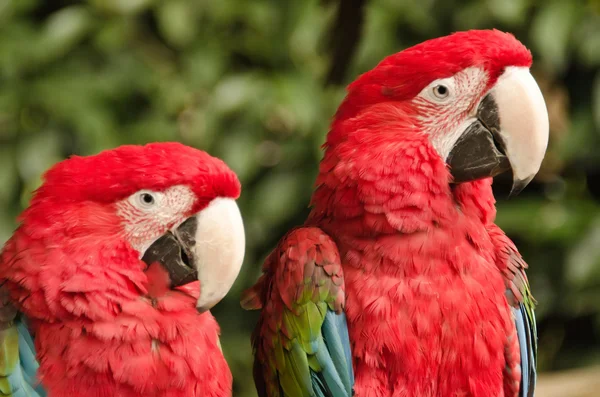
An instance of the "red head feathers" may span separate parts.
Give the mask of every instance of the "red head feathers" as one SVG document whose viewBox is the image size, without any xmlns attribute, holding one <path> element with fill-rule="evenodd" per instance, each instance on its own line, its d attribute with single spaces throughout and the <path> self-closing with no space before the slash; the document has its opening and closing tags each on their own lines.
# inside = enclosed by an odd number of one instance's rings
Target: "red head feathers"
<svg viewBox="0 0 600 397">
<path fill-rule="evenodd" d="M 44 175 L 45 182 L 36 193 L 32 204 L 41 200 L 50 200 L 54 202 L 74 202 L 89 201 L 108 203 L 120 200 L 141 189 L 160 191 L 175 185 L 188 185 L 199 199 L 207 202 L 218 196 L 236 199 L 240 195 L 241 186 L 236 176 L 223 161 L 197 149 L 178 143 L 153 143 L 142 146 L 128 145 L 87 157 L 74 156 L 57 164 Z"/>
<path fill-rule="evenodd" d="M 495 30 L 471 30 L 429 40 L 387 57 L 373 69 L 363 74 L 348 87 L 348 96 L 335 115 L 338 121 L 352 117 L 361 110 L 373 104 L 390 101 L 405 101 L 411 99 L 433 80 L 449 77 L 469 67 L 481 67 L 488 73 L 488 88 L 492 86 L 507 66 L 520 66 L 529 67 L 532 62 L 532 57 L 528 49 L 511 34 Z"/>
</svg>

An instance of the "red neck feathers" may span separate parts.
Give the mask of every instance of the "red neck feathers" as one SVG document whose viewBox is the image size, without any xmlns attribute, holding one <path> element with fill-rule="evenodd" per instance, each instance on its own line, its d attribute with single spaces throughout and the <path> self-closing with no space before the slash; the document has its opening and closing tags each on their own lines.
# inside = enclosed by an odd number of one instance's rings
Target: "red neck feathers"
<svg viewBox="0 0 600 397">
<path fill-rule="evenodd" d="M 309 221 L 341 235 L 363 237 L 400 233 L 409 234 L 428 231 L 434 228 L 445 227 L 452 228 L 456 226 L 465 213 L 485 224 L 492 223 L 496 215 L 490 179 L 455 185 L 451 185 L 451 176 L 445 163 L 429 142 L 427 135 L 420 132 L 419 121 L 413 116 L 408 104 L 388 102 L 376 104 L 352 118 L 335 120 L 325 145 L 326 150 L 316 182 L 317 187 L 311 202 L 313 208 Z"/>
</svg>

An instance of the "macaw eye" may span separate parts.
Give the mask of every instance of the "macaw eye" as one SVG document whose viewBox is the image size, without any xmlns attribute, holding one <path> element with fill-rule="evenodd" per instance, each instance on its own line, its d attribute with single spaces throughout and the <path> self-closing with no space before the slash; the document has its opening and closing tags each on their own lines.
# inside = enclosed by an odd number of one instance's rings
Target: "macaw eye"
<svg viewBox="0 0 600 397">
<path fill-rule="evenodd" d="M 434 87 L 433 88 L 433 93 L 436 98 L 441 99 L 445 99 L 449 96 L 450 92 L 448 87 L 444 85 L 438 85 Z"/>
<path fill-rule="evenodd" d="M 153 211 L 160 210 L 164 202 L 164 194 L 161 192 L 157 192 L 149 190 L 143 189 L 145 190 L 140 190 L 133 194 L 127 199 L 131 205 L 143 211 Z"/>
<path fill-rule="evenodd" d="M 152 207 L 155 203 L 156 202 L 155 198 L 152 194 L 147 192 L 144 192 L 139 194 L 138 199 L 139 204 L 143 207 L 147 208 Z"/>
</svg>

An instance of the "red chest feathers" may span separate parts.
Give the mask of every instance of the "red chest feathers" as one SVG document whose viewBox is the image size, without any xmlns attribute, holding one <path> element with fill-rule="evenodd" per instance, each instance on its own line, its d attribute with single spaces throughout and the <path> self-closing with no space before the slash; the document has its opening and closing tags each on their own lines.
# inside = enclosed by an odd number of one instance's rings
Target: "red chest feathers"
<svg viewBox="0 0 600 397">
<path fill-rule="evenodd" d="M 468 235 L 456 229 L 449 230 L 437 229 L 410 235 L 390 235 L 363 242 L 355 240 L 350 244 L 340 243 L 344 264 L 347 299 L 347 313 L 356 367 L 358 391 L 371 387 L 382 392 L 366 395 L 379 396 L 499 396 L 502 391 L 502 372 L 505 366 L 504 351 L 508 327 L 513 327 L 509 308 L 504 296 L 504 282 L 493 261 L 493 248 L 484 228 L 480 234 Z M 470 386 L 473 375 L 479 380 Z"/>
<path fill-rule="evenodd" d="M 194 308 L 179 309 L 170 308 L 168 300 L 162 301 L 163 307 L 156 307 L 141 298 L 138 302 L 129 304 L 113 321 L 99 321 L 87 324 L 77 322 L 54 324 L 44 323 L 37 326 L 36 339 L 42 384 L 50 391 L 50 396 L 123 397 L 153 396 L 158 397 L 209 396 L 231 396 L 231 374 L 218 344 L 218 325 L 210 313 L 198 314 Z"/>
</svg>

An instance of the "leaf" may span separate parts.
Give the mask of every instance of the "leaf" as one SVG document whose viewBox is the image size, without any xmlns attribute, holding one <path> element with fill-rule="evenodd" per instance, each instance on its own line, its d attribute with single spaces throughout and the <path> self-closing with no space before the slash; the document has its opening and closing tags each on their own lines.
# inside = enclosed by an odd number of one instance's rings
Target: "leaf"
<svg viewBox="0 0 600 397">
<path fill-rule="evenodd" d="M 576 25 L 574 35 L 573 43 L 578 53 L 580 61 L 591 68 L 600 66 L 600 13 L 591 13 L 584 16 L 581 22 Z"/>
<path fill-rule="evenodd" d="M 156 8 L 155 13 L 161 33 L 170 44 L 176 47 L 184 47 L 192 43 L 196 37 L 198 30 L 197 11 L 193 2 L 178 0 L 171 0 L 162 3 Z"/>
<path fill-rule="evenodd" d="M 249 180 L 257 172 L 259 167 L 256 154 L 256 149 L 257 145 L 256 138 L 257 134 L 247 134 L 248 130 L 239 129 L 226 136 L 221 136 L 215 154 L 221 158 L 235 171 L 242 182 Z"/>
<path fill-rule="evenodd" d="M 531 6 L 529 0 L 488 0 L 487 3 L 492 15 L 502 22 L 512 26 L 519 26 L 526 20 L 528 8 Z"/>
<path fill-rule="evenodd" d="M 590 286 L 600 286 L 600 217 L 596 217 L 582 238 L 571 248 L 567 258 L 566 274 L 567 280 L 573 287 L 580 288 Z"/>
<path fill-rule="evenodd" d="M 568 1 L 554 1 L 542 9 L 534 18 L 531 29 L 531 39 L 535 46 L 535 49 L 540 52 L 542 61 L 546 67 L 555 72 L 562 72 L 566 67 L 569 56 L 569 42 L 571 34 L 579 13 L 579 9 L 576 2 Z"/>
<path fill-rule="evenodd" d="M 53 164 L 61 159 L 59 136 L 56 131 L 48 130 L 41 133 L 24 139 L 19 146 L 16 157 L 18 166 L 18 171 L 21 177 L 27 182 L 37 183 L 42 173 L 48 169 Z"/>
<path fill-rule="evenodd" d="M 152 0 L 88 0 L 96 7 L 107 12 L 124 15 L 131 15 L 140 13 L 150 7 L 154 1 Z"/>
<path fill-rule="evenodd" d="M 301 206 L 306 206 L 311 192 L 311 184 L 303 179 L 298 169 L 293 172 L 274 172 L 262 179 L 254 189 L 253 194 L 256 198 L 254 209 L 255 214 L 259 215 L 262 223 L 273 226 L 278 224 L 288 219 L 293 214 L 289 210 Z"/>
<path fill-rule="evenodd" d="M 93 25 L 93 17 L 87 6 L 71 6 L 59 10 L 54 13 L 46 20 L 44 28 L 41 34 L 41 38 L 38 44 L 39 52 L 39 60 L 47 62 L 56 59 L 69 51 L 79 42 L 80 42 L 91 29 Z"/>
<path fill-rule="evenodd" d="M 14 154 L 9 147 L 4 146 L 0 148 L 0 203 L 5 206 L 13 196 L 15 192 L 18 181 L 18 176 L 15 164 L 14 163 Z"/>
<path fill-rule="evenodd" d="M 40 0 L 5 0 L 0 3 L 0 24 L 6 23 L 7 20 L 16 16 L 24 14 L 34 9 L 39 5 Z"/>
<path fill-rule="evenodd" d="M 565 200 L 557 202 L 522 197 L 517 200 L 502 203 L 498 205 L 498 214 L 496 222 L 507 234 L 516 233 L 530 241 L 538 243 L 550 242 L 565 247 L 573 243 L 582 236 L 583 231 L 592 222 L 588 214 L 596 212 L 596 206 L 594 202 L 589 200 Z"/>
<path fill-rule="evenodd" d="M 265 86 L 264 81 L 261 77 L 251 74 L 240 74 L 231 76 L 221 81 L 215 88 L 213 99 L 215 110 L 222 113 L 229 113 L 238 110 L 247 105 L 252 101 L 258 98 L 263 98 Z"/>
<path fill-rule="evenodd" d="M 455 24 L 462 30 L 465 30 L 473 28 L 478 28 L 480 29 L 488 27 L 492 22 L 492 15 L 488 6 L 483 2 L 472 2 L 457 10 L 454 17 Z"/>
</svg>

